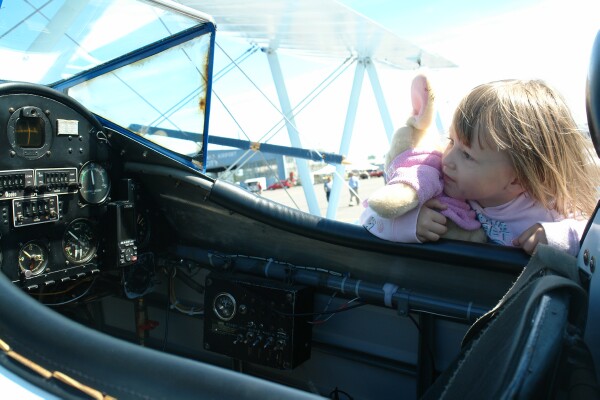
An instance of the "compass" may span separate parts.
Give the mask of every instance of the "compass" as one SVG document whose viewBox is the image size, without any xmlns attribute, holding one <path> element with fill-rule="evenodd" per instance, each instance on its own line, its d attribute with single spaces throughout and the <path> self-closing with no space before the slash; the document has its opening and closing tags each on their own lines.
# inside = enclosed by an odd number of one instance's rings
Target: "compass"
<svg viewBox="0 0 600 400">
<path fill-rule="evenodd" d="M 81 198 L 88 204 L 102 204 L 107 198 L 110 191 L 111 184 L 108 173 L 104 167 L 98 163 L 92 162 L 90 161 L 81 168 L 79 175 L 79 182 L 81 186 L 80 193 Z"/>
</svg>

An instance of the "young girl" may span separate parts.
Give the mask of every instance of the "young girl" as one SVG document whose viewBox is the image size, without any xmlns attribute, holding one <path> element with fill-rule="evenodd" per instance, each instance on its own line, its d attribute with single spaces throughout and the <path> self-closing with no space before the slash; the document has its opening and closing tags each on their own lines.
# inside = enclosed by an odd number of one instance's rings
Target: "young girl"
<svg viewBox="0 0 600 400">
<path fill-rule="evenodd" d="M 590 142 L 579 132 L 570 112 L 562 97 L 542 81 L 507 80 L 480 85 L 471 91 L 461 102 L 455 112 L 450 130 L 449 143 L 443 155 L 444 193 L 451 197 L 469 201 L 491 242 L 521 248 L 531 255 L 538 243 L 549 244 L 576 255 L 579 249 L 579 239 L 596 205 L 598 179 Z M 438 212 L 446 207 L 433 198 L 419 210 L 416 225 L 416 238 L 421 242 L 438 240 L 446 231 L 446 218 Z"/>
</svg>

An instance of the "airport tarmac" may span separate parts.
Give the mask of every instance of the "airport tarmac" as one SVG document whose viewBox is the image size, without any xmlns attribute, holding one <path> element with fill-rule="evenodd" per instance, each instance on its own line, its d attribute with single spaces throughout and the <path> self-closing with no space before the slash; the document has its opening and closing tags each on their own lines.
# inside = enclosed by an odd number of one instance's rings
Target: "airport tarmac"
<svg viewBox="0 0 600 400">
<path fill-rule="evenodd" d="M 292 208 L 298 209 L 305 212 L 309 212 L 304 191 L 302 186 L 295 186 L 291 188 L 271 190 L 263 190 L 262 197 L 278 202 Z M 335 220 L 352 223 L 357 223 L 359 216 L 363 209 L 361 205 L 349 205 L 350 195 L 346 180 L 341 191 L 336 218 Z M 379 188 L 385 185 L 383 177 L 377 177 L 368 179 L 361 179 L 359 182 L 358 194 L 361 201 Z M 315 184 L 314 188 L 322 217 L 327 216 L 327 209 L 328 205 L 325 194 L 323 183 Z"/>
</svg>

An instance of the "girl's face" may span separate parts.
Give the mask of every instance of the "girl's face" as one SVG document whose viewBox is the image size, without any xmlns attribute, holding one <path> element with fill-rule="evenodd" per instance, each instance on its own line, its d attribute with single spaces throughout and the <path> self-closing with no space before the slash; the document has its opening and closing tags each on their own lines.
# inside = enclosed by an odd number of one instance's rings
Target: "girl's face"
<svg viewBox="0 0 600 400">
<path fill-rule="evenodd" d="M 449 142 L 443 154 L 442 165 L 443 163 L 444 190 L 445 194 L 451 197 L 463 200 L 475 200 L 483 207 L 490 207 L 504 204 L 512 200 L 524 191 L 516 178 L 516 173 L 506 152 L 491 148 L 484 139 L 480 141 L 475 138 L 471 142 L 471 147 L 468 147 L 459 141 L 452 128 L 450 132 Z"/>
</svg>

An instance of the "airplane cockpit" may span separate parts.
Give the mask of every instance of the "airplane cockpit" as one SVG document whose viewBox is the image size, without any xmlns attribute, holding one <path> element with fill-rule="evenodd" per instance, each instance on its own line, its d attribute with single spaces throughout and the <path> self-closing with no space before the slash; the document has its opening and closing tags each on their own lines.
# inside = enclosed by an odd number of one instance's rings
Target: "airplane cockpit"
<svg viewBox="0 0 600 400">
<path fill-rule="evenodd" d="M 575 393 L 565 371 L 580 367 L 592 397 L 597 389 L 594 367 L 582 338 L 587 314 L 598 315 L 598 305 L 588 304 L 588 291 L 597 289 L 592 278 L 596 247 L 590 246 L 585 260 L 588 276 L 577 271 L 576 259 L 549 251 L 531 259 L 519 249 L 449 240 L 433 244 L 395 244 L 372 236 L 363 227 L 311 215 L 281 205 L 206 174 L 216 23 L 194 6 L 167 1 L 104 1 L 56 2 L 34 6 L 25 1 L 0 2 L 0 267 L 0 374 L 17 387 L 45 398 L 183 398 L 290 399 L 474 398 L 483 397 L 555 398 Z M 558 275 L 568 277 L 557 286 L 516 285 Z M 597 106 L 589 124 L 599 132 Z M 132 20 L 122 32 L 114 25 L 123 19 Z M 598 40 L 594 82 L 598 91 Z M 574 361 L 572 347 L 586 354 Z"/>
</svg>

